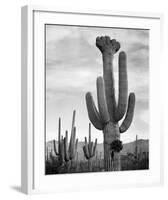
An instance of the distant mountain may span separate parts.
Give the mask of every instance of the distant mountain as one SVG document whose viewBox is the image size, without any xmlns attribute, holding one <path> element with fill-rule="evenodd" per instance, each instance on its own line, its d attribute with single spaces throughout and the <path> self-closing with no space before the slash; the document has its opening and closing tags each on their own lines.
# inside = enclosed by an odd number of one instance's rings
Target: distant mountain
<svg viewBox="0 0 168 200">
<path fill-rule="evenodd" d="M 148 140 L 141 139 L 137 140 L 137 149 L 138 153 L 149 152 L 149 140 Z M 128 153 L 134 153 L 135 151 L 136 142 L 134 140 L 133 142 L 127 143 L 126 142 L 123 146 L 123 148 L 121 152 L 122 155 L 126 155 Z"/>
<path fill-rule="evenodd" d="M 137 140 L 138 153 L 144 153 L 142 152 L 148 153 L 149 151 L 149 140 L 148 140 L 141 139 Z M 135 151 L 136 142 L 134 141 L 132 142 L 123 144 L 123 148 L 121 152 L 121 155 L 127 155 L 127 153 L 134 153 Z M 83 150 L 84 142 L 78 142 L 78 160 L 82 160 L 86 159 L 84 157 Z M 97 143 L 97 147 L 96 154 L 98 158 L 103 158 L 103 143 L 99 143 L 98 145 Z M 53 151 L 53 141 L 48 141 L 46 147 L 46 151 L 48 148 L 48 153 L 52 151 Z"/>
</svg>

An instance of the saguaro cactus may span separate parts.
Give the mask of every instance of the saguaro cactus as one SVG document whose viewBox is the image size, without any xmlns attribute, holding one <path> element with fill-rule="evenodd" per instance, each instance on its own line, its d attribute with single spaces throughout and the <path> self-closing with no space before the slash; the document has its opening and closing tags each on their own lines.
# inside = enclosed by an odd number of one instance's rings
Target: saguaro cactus
<svg viewBox="0 0 168 200">
<path fill-rule="evenodd" d="M 87 143 L 87 139 L 85 136 L 85 145 L 83 146 L 83 150 L 85 158 L 88 160 L 88 167 L 89 171 L 92 171 L 92 160 L 91 162 L 92 157 L 96 156 L 95 155 L 97 144 L 97 139 L 95 139 L 95 145 L 91 140 L 91 125 L 89 122 L 89 136 L 88 141 Z"/>
<path fill-rule="evenodd" d="M 61 118 L 59 118 L 58 129 L 58 149 L 56 146 L 56 140 L 53 140 L 53 148 L 54 152 L 56 155 L 57 157 L 58 155 L 58 160 L 60 163 L 60 165 L 63 165 L 65 160 L 64 159 L 64 147 L 63 136 L 61 136 Z"/>
<path fill-rule="evenodd" d="M 61 118 L 59 118 L 58 133 L 58 151 L 56 145 L 56 140 L 53 141 L 54 151 L 57 156 L 60 163 L 62 165 L 66 164 L 69 172 L 69 168 L 75 158 L 77 150 L 78 140 L 77 138 L 76 140 L 76 133 L 75 120 L 75 116 L 76 112 L 74 109 L 73 113 L 72 122 L 71 135 L 69 145 L 68 147 L 68 131 L 65 131 L 65 137 L 61 136 Z M 71 161 L 71 163 L 68 162 Z"/>
<path fill-rule="evenodd" d="M 101 52 L 103 61 L 103 77 L 97 77 L 97 94 L 98 106 L 99 112 L 96 107 L 91 93 L 89 91 L 86 95 L 86 101 L 89 118 L 95 128 L 103 131 L 104 141 L 104 167 L 106 171 L 112 171 L 110 170 L 119 171 L 120 169 L 120 154 L 119 150 L 121 145 L 120 138 L 120 134 L 126 131 L 129 127 L 132 121 L 134 112 L 135 100 L 135 93 L 129 93 L 128 104 L 127 101 L 128 89 L 127 76 L 126 55 L 123 51 L 119 53 L 119 88 L 118 103 L 116 104 L 114 83 L 113 66 L 113 58 L 115 53 L 119 50 L 120 46 L 119 42 L 114 39 L 111 40 L 108 36 L 103 37 L 96 37 L 96 45 Z M 123 121 L 119 127 L 119 121 L 125 116 Z M 112 146 L 117 146 L 117 150 L 112 148 Z M 109 162 L 113 162 L 110 165 Z"/>
</svg>

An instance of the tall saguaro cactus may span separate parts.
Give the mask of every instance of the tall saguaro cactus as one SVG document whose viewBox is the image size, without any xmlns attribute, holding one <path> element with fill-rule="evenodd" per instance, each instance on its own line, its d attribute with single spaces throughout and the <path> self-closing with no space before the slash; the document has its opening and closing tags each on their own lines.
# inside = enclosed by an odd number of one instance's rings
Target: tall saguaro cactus
<svg viewBox="0 0 168 200">
<path fill-rule="evenodd" d="M 118 103 L 116 103 L 115 94 L 114 82 L 113 67 L 113 62 L 114 54 L 119 50 L 120 46 L 119 42 L 114 39 L 111 40 L 108 36 L 103 37 L 96 37 L 96 45 L 102 54 L 103 64 L 103 77 L 97 77 L 97 89 L 98 111 L 96 107 L 91 93 L 89 91 L 86 95 L 86 101 L 89 118 L 95 128 L 103 131 L 104 141 L 104 167 L 106 171 L 112 171 L 110 170 L 119 171 L 120 169 L 120 152 L 119 152 L 121 144 L 120 139 L 120 134 L 126 131 L 129 127 L 132 121 L 134 112 L 135 100 L 135 93 L 130 93 L 128 98 L 127 96 L 128 91 L 127 72 L 126 53 L 122 51 L 119 54 L 119 88 Z M 119 127 L 119 121 L 125 116 L 123 121 Z M 113 147 L 118 146 L 117 149 Z M 109 162 L 113 162 L 110 165 Z M 127 103 L 127 98 L 129 99 Z"/>
<path fill-rule="evenodd" d="M 56 142 L 55 140 L 53 141 L 54 145 L 54 151 L 57 156 L 58 156 L 60 164 L 63 165 L 66 163 L 67 167 L 69 168 L 69 167 L 72 163 L 75 158 L 77 151 L 78 139 L 76 139 L 76 135 L 75 118 L 76 112 L 74 109 L 73 113 L 72 122 L 71 135 L 69 145 L 68 147 L 68 131 L 65 131 L 65 137 L 61 136 L 61 118 L 59 118 L 58 133 L 58 151 L 56 146 Z M 68 162 L 71 161 L 71 163 Z"/>
<path fill-rule="evenodd" d="M 92 160 L 91 162 L 92 157 L 96 156 L 95 155 L 97 144 L 97 139 L 95 139 L 95 145 L 91 140 L 91 125 L 89 122 L 89 136 L 88 141 L 87 143 L 87 139 L 85 136 L 85 145 L 83 146 L 83 150 L 85 158 L 88 160 L 88 167 L 89 171 L 92 171 Z"/>
</svg>

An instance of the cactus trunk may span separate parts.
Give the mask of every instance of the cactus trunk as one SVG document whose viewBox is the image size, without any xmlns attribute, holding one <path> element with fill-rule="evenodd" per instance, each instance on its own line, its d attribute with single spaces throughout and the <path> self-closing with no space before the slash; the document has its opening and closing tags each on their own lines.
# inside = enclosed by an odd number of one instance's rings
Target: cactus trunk
<svg viewBox="0 0 168 200">
<path fill-rule="evenodd" d="M 114 85 L 113 63 L 113 54 L 108 54 L 105 52 L 106 53 L 102 53 L 103 63 L 103 75 L 105 91 L 105 95 L 106 99 L 107 107 L 110 119 L 110 123 L 107 123 L 104 127 L 103 131 L 104 141 L 104 167 L 106 170 L 107 171 L 118 171 L 121 169 L 120 162 L 120 154 L 116 152 L 114 152 L 113 159 L 111 157 L 111 149 L 110 144 L 114 141 L 121 138 L 120 137 L 118 122 L 116 122 L 114 117 L 116 106 L 115 92 Z"/>
<path fill-rule="evenodd" d="M 103 76 L 105 87 L 105 93 L 107 105 L 109 113 L 110 119 L 112 121 L 114 121 L 114 115 L 113 115 L 116 105 L 115 95 L 114 84 L 113 66 L 113 55 L 104 53 L 102 54 L 103 62 Z"/>
<path fill-rule="evenodd" d="M 120 162 L 120 153 L 116 152 L 113 152 L 113 157 L 112 159 L 111 143 L 116 140 L 119 140 L 120 138 L 119 127 L 117 123 L 115 124 L 110 122 L 111 123 L 106 124 L 103 131 L 104 141 L 104 167 L 106 170 L 107 171 L 119 171 L 121 169 Z"/>
<path fill-rule="evenodd" d="M 90 157 L 88 160 L 88 169 L 90 173 L 92 170 L 92 161 Z"/>
</svg>

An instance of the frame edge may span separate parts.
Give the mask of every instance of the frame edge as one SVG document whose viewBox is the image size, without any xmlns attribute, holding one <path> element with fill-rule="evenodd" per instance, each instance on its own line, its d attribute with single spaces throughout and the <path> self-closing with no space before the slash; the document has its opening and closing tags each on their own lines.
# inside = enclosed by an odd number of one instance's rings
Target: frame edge
<svg viewBox="0 0 168 200">
<path fill-rule="evenodd" d="M 26 194 L 30 194 L 32 193 L 34 188 L 33 165 L 33 155 L 34 151 L 33 140 L 33 131 L 34 121 L 33 115 L 34 117 L 33 102 L 33 94 L 34 90 L 33 89 L 34 82 L 33 65 L 33 58 L 32 54 L 33 50 L 33 11 L 31 7 L 29 6 L 24 6 L 22 7 L 21 8 L 21 191 Z"/>
<path fill-rule="evenodd" d="M 139 17 L 150 18 L 159 19 L 161 24 L 163 24 L 163 18 L 164 20 L 163 14 L 159 13 L 147 13 L 125 12 L 105 10 L 93 10 L 73 9 L 69 9 L 73 11 L 68 11 L 68 8 L 64 8 L 58 9 L 60 8 L 38 6 L 34 5 L 24 6 L 21 9 L 21 190 L 23 193 L 30 194 L 36 193 L 36 189 L 33 186 L 34 182 L 33 181 L 33 168 L 32 170 L 33 162 L 33 145 L 32 141 L 33 133 L 29 125 L 29 118 L 32 117 L 32 113 L 34 112 L 33 107 L 29 106 L 29 99 L 30 101 L 29 95 L 31 91 L 33 95 L 33 89 L 29 86 L 32 86 L 31 80 L 33 77 L 29 78 L 31 74 L 28 68 L 29 67 L 33 68 L 32 61 L 32 57 L 29 61 L 32 48 L 33 43 L 32 36 L 29 39 L 29 34 L 32 34 L 32 17 L 33 11 L 37 11 L 48 12 L 51 10 L 51 12 L 58 12 L 79 13 L 89 15 L 89 14 L 96 15 L 110 15 L 120 15 L 124 17 Z M 163 185 L 163 173 L 161 179 L 158 185 Z M 32 44 L 29 46 L 30 42 Z M 33 122 L 33 117 L 32 120 Z"/>
<path fill-rule="evenodd" d="M 28 162 L 27 155 L 28 151 L 27 146 L 27 60 L 27 45 L 28 47 L 27 41 L 28 37 L 27 29 L 28 11 L 27 6 L 25 6 L 21 8 L 21 191 L 25 193 L 27 193 L 28 183 L 27 185 L 28 173 Z"/>
</svg>

